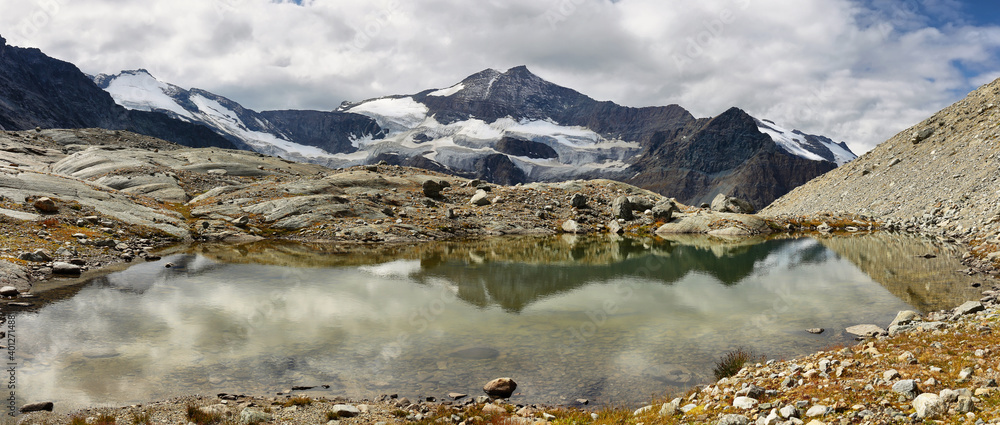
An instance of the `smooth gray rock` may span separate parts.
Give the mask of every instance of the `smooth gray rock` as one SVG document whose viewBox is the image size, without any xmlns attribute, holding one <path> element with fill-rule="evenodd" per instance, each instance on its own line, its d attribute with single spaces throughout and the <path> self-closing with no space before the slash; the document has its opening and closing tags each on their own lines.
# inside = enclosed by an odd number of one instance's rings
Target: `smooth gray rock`
<svg viewBox="0 0 1000 425">
<path fill-rule="evenodd" d="M 905 310 L 903 311 L 899 311 L 894 319 L 890 324 L 890 326 L 901 325 L 905 325 L 920 319 L 920 315 L 918 312 L 910 310 Z"/>
<path fill-rule="evenodd" d="M 728 414 L 726 415 L 720 416 L 719 420 L 715 423 L 718 425 L 747 425 L 751 422 L 746 416 L 734 414 Z"/>
<path fill-rule="evenodd" d="M 608 230 L 610 234 L 619 234 L 619 235 L 624 233 L 624 228 L 616 220 L 612 220 L 614 221 L 609 222 L 607 226 Z"/>
<path fill-rule="evenodd" d="M 979 312 L 985 309 L 984 305 L 978 301 L 968 301 L 959 306 L 960 307 L 955 308 L 954 313 L 957 316 L 967 315 Z"/>
<path fill-rule="evenodd" d="M 846 332 L 854 335 L 863 336 L 867 336 L 880 334 L 885 333 L 885 330 L 878 326 L 873 324 L 863 324 L 861 325 L 857 325 L 846 328 Z"/>
<path fill-rule="evenodd" d="M 574 220 L 570 219 L 563 222 L 561 226 L 563 232 L 576 234 L 577 233 L 581 233 L 582 229 L 578 222 Z"/>
<path fill-rule="evenodd" d="M 733 197 L 729 197 L 720 193 L 713 200 L 710 207 L 712 211 L 742 214 L 752 214 L 756 212 L 755 207 L 749 202 Z"/>
<path fill-rule="evenodd" d="M 753 398 L 744 396 L 735 397 L 732 405 L 737 408 L 747 410 L 755 408 L 759 402 L 759 401 Z"/>
<path fill-rule="evenodd" d="M 488 198 L 488 193 L 481 189 L 474 194 L 469 203 L 473 205 L 482 206 L 490 205 L 491 202 Z"/>
<path fill-rule="evenodd" d="M 65 262 L 54 262 L 52 269 L 53 273 L 57 275 L 78 276 L 82 273 L 82 268 L 77 265 Z"/>
<path fill-rule="evenodd" d="M 783 418 L 787 419 L 794 418 L 799 418 L 801 415 L 798 409 L 794 406 L 790 405 L 787 405 L 779 409 L 779 415 Z"/>
<path fill-rule="evenodd" d="M 809 408 L 806 412 L 806 417 L 811 417 L 822 416 L 826 414 L 829 410 L 827 406 L 821 405 L 816 405 Z"/>
<path fill-rule="evenodd" d="M 360 416 L 361 412 L 357 407 L 349 405 L 343 404 L 337 404 L 332 407 L 331 411 L 337 415 L 337 416 L 343 418 Z"/>
<path fill-rule="evenodd" d="M 245 425 L 261 423 L 262 422 L 266 422 L 271 420 L 271 416 L 261 411 L 249 407 L 244 409 L 240 412 L 239 419 L 239 423 Z"/>
</svg>

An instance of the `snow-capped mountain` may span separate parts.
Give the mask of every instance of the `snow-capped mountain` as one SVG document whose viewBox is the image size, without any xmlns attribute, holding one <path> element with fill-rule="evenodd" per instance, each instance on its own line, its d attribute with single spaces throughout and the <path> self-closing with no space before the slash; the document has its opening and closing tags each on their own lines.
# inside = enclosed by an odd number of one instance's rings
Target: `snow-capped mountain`
<svg viewBox="0 0 1000 425">
<path fill-rule="evenodd" d="M 705 202 L 721 192 L 745 198 L 762 207 L 797 185 L 855 158 L 846 145 L 823 137 L 785 129 L 771 121 L 756 119 L 735 108 L 718 117 L 697 119 L 680 106 L 633 108 L 595 100 L 571 89 L 548 82 L 521 66 L 502 71 L 486 69 L 448 87 L 430 89 L 411 95 L 394 95 L 357 102 L 344 102 L 336 111 L 251 111 L 230 100 L 199 89 L 187 90 L 157 79 L 144 70 L 94 77 L 94 81 L 111 95 L 117 103 L 131 110 L 160 112 L 177 119 L 205 125 L 246 148 L 286 158 L 341 167 L 385 161 L 449 172 L 506 184 L 586 178 L 612 178 L 646 187 L 690 203 Z"/>
<path fill-rule="evenodd" d="M 117 104 L 131 110 L 159 112 L 179 120 L 205 125 L 244 148 L 267 154 L 301 161 L 322 163 L 337 151 L 329 146 L 337 144 L 314 140 L 309 144 L 297 143 L 287 130 L 274 124 L 263 114 L 245 108 L 230 99 L 196 88 L 189 90 L 159 80 L 143 69 L 124 71 L 116 75 L 101 74 L 94 78 L 95 83 L 110 94 Z M 369 137 L 373 135 L 359 132 L 344 137 Z M 374 127 L 374 135 L 380 134 L 380 129 Z M 284 111 L 292 114 L 297 111 Z M 337 127 L 337 131 L 346 130 Z"/>
</svg>

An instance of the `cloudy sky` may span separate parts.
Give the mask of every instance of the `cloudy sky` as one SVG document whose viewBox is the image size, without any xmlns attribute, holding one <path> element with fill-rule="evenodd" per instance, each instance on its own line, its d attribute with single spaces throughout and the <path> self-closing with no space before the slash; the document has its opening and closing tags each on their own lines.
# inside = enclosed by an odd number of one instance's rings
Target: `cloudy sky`
<svg viewBox="0 0 1000 425">
<path fill-rule="evenodd" d="M 12 45 L 40 48 L 51 56 L 72 62 L 91 75 L 144 67 L 160 79 L 188 88 L 197 87 L 231 98 L 252 109 L 335 109 L 341 102 L 447 87 L 484 68 L 504 69 L 523 64 L 541 77 L 596 98 L 630 106 L 680 104 L 699 117 L 716 115 L 733 105 L 783 125 L 845 141 L 859 154 L 962 97 L 975 88 L 1000 76 L 1000 6 L 993 0 L 415 0 L 0 0 L 0 32 Z"/>
</svg>

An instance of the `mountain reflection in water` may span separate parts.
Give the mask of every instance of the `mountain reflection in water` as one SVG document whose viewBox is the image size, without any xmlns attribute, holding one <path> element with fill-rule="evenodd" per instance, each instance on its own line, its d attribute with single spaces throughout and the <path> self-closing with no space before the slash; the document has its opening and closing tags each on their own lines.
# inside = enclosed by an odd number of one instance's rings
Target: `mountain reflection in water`
<svg viewBox="0 0 1000 425">
<path fill-rule="evenodd" d="M 735 346 L 749 346 L 772 357 L 794 356 L 851 340 L 842 329 L 863 322 L 885 325 L 899 309 L 943 309 L 977 296 L 968 277 L 956 273 L 958 251 L 920 239 L 893 235 L 872 235 L 841 238 L 725 241 L 711 238 L 637 239 L 606 237 L 495 238 L 475 241 L 375 247 L 270 243 L 195 246 L 164 254 L 163 262 L 142 264 L 92 281 L 71 297 L 17 317 L 18 333 L 28 336 L 18 348 L 22 401 L 54 400 L 60 408 L 140 402 L 192 393 L 270 393 L 295 386 L 330 385 L 325 394 L 369 398 L 383 392 L 440 397 L 451 390 L 473 394 L 487 379 L 512 375 L 519 383 L 520 401 L 556 404 L 581 397 L 599 402 L 642 403 L 652 394 L 678 390 L 710 380 L 714 360 Z M 804 328 L 827 327 L 823 335 L 806 334 Z M 914 258 L 927 252 L 937 254 L 935 259 Z"/>
</svg>

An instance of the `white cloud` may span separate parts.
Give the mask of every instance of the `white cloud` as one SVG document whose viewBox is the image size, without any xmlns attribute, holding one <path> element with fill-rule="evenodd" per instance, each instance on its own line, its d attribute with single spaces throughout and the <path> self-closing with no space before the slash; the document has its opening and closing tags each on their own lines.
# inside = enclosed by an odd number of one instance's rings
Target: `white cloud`
<svg viewBox="0 0 1000 425">
<path fill-rule="evenodd" d="M 343 101 L 447 87 L 478 70 L 525 64 L 542 77 L 597 98 L 631 106 L 680 104 L 698 116 L 717 115 L 732 105 L 789 126 L 847 141 L 855 151 L 863 152 L 999 75 L 1000 27 L 975 27 L 963 20 L 955 0 L 713 0 L 694 2 L 664 2 L 660 0 L 490 0 L 486 1 L 440 0 L 304 1 L 302 5 L 264 0 L 153 0 L 140 2 L 117 0 L 0 0 L 0 32 L 10 44 L 41 48 L 49 55 L 75 63 L 88 74 L 144 67 L 163 80 L 185 87 L 198 87 L 229 97 L 257 110 L 291 108 L 334 109 Z"/>
</svg>

